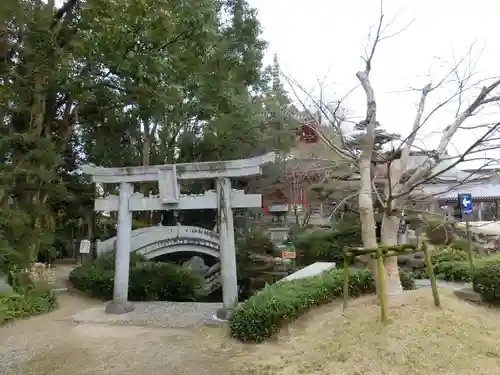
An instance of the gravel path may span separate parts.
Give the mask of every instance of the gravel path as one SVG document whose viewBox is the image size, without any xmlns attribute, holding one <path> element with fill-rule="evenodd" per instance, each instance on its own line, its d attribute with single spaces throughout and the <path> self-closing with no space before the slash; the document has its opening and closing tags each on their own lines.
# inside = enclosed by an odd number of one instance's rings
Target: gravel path
<svg viewBox="0 0 500 375">
<path fill-rule="evenodd" d="M 199 303 L 167 302 L 135 302 L 133 311 L 125 314 L 115 315 L 105 313 L 105 305 L 96 306 L 77 313 L 68 319 L 76 323 L 95 323 L 116 324 L 168 328 L 181 328 L 199 326 L 207 322 L 211 322 L 218 308 L 223 306 L 219 303 Z"/>
<path fill-rule="evenodd" d="M 205 375 L 234 374 L 230 367 L 232 347 L 231 341 L 222 339 L 221 328 L 202 327 L 186 329 L 174 328 L 163 329 L 132 326 L 115 326 L 104 324 L 75 324 L 67 318 L 80 311 L 94 307 L 99 307 L 101 303 L 81 297 L 63 293 L 60 297 L 60 308 L 54 312 L 27 320 L 17 322 L 10 326 L 0 328 L 0 374 L 5 375 L 133 375 L 153 375 L 157 374 L 168 375 L 194 374 Z"/>
</svg>

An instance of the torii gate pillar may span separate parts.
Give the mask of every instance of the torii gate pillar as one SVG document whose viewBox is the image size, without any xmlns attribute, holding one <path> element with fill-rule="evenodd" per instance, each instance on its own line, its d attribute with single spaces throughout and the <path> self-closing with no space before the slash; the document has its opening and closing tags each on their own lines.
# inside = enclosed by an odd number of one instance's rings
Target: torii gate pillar
<svg viewBox="0 0 500 375">
<path fill-rule="evenodd" d="M 105 306 L 105 313 L 116 314 L 122 314 L 132 311 L 134 308 L 133 304 L 128 301 L 129 271 L 130 259 L 131 238 L 132 224 L 132 211 L 129 210 L 129 200 L 134 192 L 134 187 L 132 183 L 126 182 L 121 182 L 119 190 L 119 201 L 118 214 L 115 263 L 115 271 L 113 295 L 113 300 Z"/>
<path fill-rule="evenodd" d="M 223 309 L 218 311 L 218 317 L 221 319 L 227 319 L 235 308 L 238 302 L 237 271 L 234 231 L 234 223 L 231 200 L 227 198 L 231 196 L 231 180 L 228 178 L 221 178 L 216 180 L 216 188 L 218 199 L 218 223 L 220 243 L 221 279 L 222 284 L 223 300 Z"/>
</svg>

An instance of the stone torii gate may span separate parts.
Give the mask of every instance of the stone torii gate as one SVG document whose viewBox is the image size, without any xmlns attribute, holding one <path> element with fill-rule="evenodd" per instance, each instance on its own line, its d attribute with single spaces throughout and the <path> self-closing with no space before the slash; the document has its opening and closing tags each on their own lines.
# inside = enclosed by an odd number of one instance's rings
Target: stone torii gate
<svg viewBox="0 0 500 375">
<path fill-rule="evenodd" d="M 262 165 L 275 162 L 275 153 L 269 153 L 258 157 L 236 160 L 136 167 L 106 168 L 87 165 L 81 167 L 84 174 L 91 175 L 93 182 L 101 184 L 119 183 L 119 197 L 95 199 L 95 211 L 118 211 L 115 270 L 113 301 L 106 305 L 105 312 L 113 314 L 123 314 L 131 311 L 135 308 L 128 300 L 128 290 L 132 219 L 132 211 L 168 210 L 214 208 L 218 209 L 218 224 L 220 240 L 220 254 L 224 315 L 228 316 L 235 307 L 238 301 L 236 260 L 234 234 L 234 225 L 232 209 L 234 207 L 232 197 L 238 207 L 261 207 L 261 198 L 260 194 L 244 195 L 245 199 L 241 199 L 241 193 L 235 195 L 231 187 L 231 178 L 260 175 L 262 171 Z M 195 179 L 216 179 L 216 195 L 184 196 L 180 194 L 180 180 L 192 180 Z M 134 182 L 158 181 L 159 193 L 158 197 L 145 197 L 134 193 Z"/>
</svg>

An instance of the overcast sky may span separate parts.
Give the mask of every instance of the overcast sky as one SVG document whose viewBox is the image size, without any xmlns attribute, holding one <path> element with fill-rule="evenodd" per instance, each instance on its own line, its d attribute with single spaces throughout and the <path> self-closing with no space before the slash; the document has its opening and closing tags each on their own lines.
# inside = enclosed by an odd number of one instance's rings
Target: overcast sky
<svg viewBox="0 0 500 375">
<path fill-rule="evenodd" d="M 498 30 L 498 15 L 500 11 L 500 2 L 492 0 L 384 0 L 384 12 L 388 21 L 397 16 L 396 20 L 387 32 L 396 32 L 411 23 L 409 27 L 399 35 L 380 44 L 373 66 L 372 79 L 376 92 L 379 110 L 378 119 L 386 129 L 405 135 L 409 133 L 420 93 L 410 88 L 421 88 L 430 80 L 436 82 L 454 66 L 454 60 L 460 60 L 474 44 L 472 56 L 476 76 L 473 81 L 500 75 L 500 34 Z M 268 60 L 277 52 L 284 73 L 291 76 L 310 91 L 318 93 L 318 80 L 326 82 L 325 92 L 330 100 L 338 99 L 358 84 L 355 73 L 364 67 L 362 59 L 370 30 L 379 21 L 379 0 L 315 0 L 301 1 L 279 0 L 248 0 L 251 5 L 258 9 L 263 29 L 263 38 L 269 42 Z M 456 102 L 441 111 L 419 134 L 419 147 L 434 148 L 438 143 L 441 130 L 452 121 L 457 108 Z M 365 108 L 363 92 L 359 88 L 346 101 L 346 107 L 356 115 L 363 116 Z M 430 97 L 428 109 L 455 92 L 457 86 L 451 82 Z M 467 136 L 462 132 L 455 137 L 449 151 L 456 154 L 454 149 L 463 150 L 476 136 L 469 130 Z M 500 113 L 497 106 L 483 111 L 482 116 L 470 121 L 490 121 Z M 476 95 L 479 89 L 469 92 Z"/>
</svg>

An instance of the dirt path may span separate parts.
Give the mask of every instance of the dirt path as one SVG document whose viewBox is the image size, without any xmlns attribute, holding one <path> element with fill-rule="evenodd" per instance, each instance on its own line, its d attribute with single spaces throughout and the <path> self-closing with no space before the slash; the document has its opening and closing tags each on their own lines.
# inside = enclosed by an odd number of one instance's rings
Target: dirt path
<svg viewBox="0 0 500 375">
<path fill-rule="evenodd" d="M 0 374 L 39 375 L 86 375 L 167 374 L 178 375 L 189 374 L 204 375 L 232 374 L 229 363 L 231 348 L 230 341 L 221 339 L 220 328 L 186 329 L 164 329 L 127 326 L 109 326 L 101 324 L 74 324 L 62 319 L 86 308 L 96 305 L 94 301 L 79 296 L 69 295 L 61 295 L 60 302 L 61 307 L 52 313 L 16 323 L 8 327 L 0 328 Z"/>
</svg>

